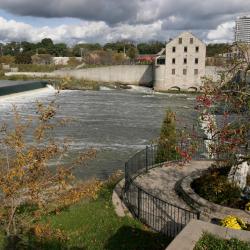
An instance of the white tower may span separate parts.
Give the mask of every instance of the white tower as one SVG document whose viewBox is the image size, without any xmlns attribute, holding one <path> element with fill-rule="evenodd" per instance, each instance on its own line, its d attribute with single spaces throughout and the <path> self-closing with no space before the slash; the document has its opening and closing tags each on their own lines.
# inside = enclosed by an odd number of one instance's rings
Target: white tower
<svg viewBox="0 0 250 250">
<path fill-rule="evenodd" d="M 242 16 L 244 17 L 240 17 L 236 20 L 235 33 L 235 42 L 239 42 L 250 43 L 250 16 Z"/>
</svg>

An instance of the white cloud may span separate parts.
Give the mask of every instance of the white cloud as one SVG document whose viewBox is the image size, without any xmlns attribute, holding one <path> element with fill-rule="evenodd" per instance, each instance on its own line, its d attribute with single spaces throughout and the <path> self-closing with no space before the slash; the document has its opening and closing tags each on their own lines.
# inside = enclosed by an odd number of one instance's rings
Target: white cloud
<svg viewBox="0 0 250 250">
<path fill-rule="evenodd" d="M 8 41 L 11 40 L 21 40 L 38 41 L 45 37 L 50 37 L 56 41 L 61 41 L 70 43 L 79 41 L 96 42 L 104 43 L 108 41 L 122 39 L 142 40 L 146 41 L 151 39 L 166 40 L 184 30 L 188 30 L 192 32 L 207 41 L 233 41 L 232 23 L 237 16 L 250 13 L 250 0 L 211 0 L 207 1 L 195 0 L 132 0 L 128 1 L 120 0 L 19 0 L 0 0 L 0 8 L 13 14 L 18 16 L 24 22 L 8 21 L 2 18 L 0 21 L 0 40 Z M 55 27 L 36 27 L 25 23 L 26 16 L 37 21 L 41 17 L 45 17 L 47 21 L 56 17 L 60 18 L 66 24 Z M 70 17 L 80 24 L 70 24 L 65 21 L 64 17 Z"/>
<path fill-rule="evenodd" d="M 151 24 L 140 24 L 136 25 L 122 24 L 112 27 L 108 26 L 105 22 L 101 21 L 97 22 L 83 21 L 76 25 L 60 25 L 56 27 L 50 27 L 46 26 L 42 27 L 35 27 L 31 25 L 25 23 L 12 20 L 9 21 L 1 17 L 0 18 L 0 41 L 4 42 L 15 41 L 20 41 L 25 40 L 33 42 L 37 42 L 42 40 L 44 38 L 48 37 L 57 42 L 77 43 L 78 41 L 85 42 L 102 42 L 115 41 L 121 39 L 142 40 L 146 40 L 157 39 L 161 32 L 161 28 L 162 22 L 158 21 Z"/>
<path fill-rule="evenodd" d="M 232 41 L 234 37 L 234 30 L 235 24 L 232 20 L 231 22 L 226 22 L 221 24 L 214 30 L 209 31 L 207 35 L 207 37 L 208 41 L 219 42 L 225 42 Z"/>
<path fill-rule="evenodd" d="M 102 43 L 124 39 L 139 41 L 157 40 L 166 41 L 171 37 L 173 37 L 178 34 L 181 30 L 177 31 L 169 30 L 164 26 L 164 22 L 159 20 L 152 23 L 144 24 L 119 24 L 115 26 L 110 26 L 102 21 L 79 21 L 79 24 L 65 24 L 54 27 L 45 26 L 41 27 L 36 27 L 26 23 L 13 20 L 7 20 L 0 16 L 0 41 L 4 42 L 17 41 L 25 41 L 37 42 L 47 37 L 51 38 L 55 42 L 65 42 L 69 44 L 72 44 L 80 42 L 98 42 Z M 225 42 L 232 41 L 234 37 L 234 21 L 226 22 L 219 25 L 216 29 L 210 30 L 197 30 L 193 33 L 207 42 Z M 179 17 L 171 16 L 168 21 L 175 23 L 180 21 Z"/>
</svg>

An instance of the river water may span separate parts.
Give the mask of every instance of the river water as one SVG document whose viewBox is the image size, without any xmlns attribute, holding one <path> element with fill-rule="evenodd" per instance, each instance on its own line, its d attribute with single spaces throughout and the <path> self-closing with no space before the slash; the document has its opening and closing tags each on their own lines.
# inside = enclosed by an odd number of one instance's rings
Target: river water
<svg viewBox="0 0 250 250">
<path fill-rule="evenodd" d="M 72 158 L 80 151 L 90 147 L 97 149 L 97 157 L 89 163 L 86 167 L 77 169 L 76 174 L 79 178 L 86 179 L 95 177 L 104 179 L 114 172 L 119 169 L 123 170 L 125 161 L 138 151 L 144 149 L 146 145 L 150 144 L 159 134 L 165 111 L 169 108 L 177 113 L 177 125 L 180 126 L 190 125 L 196 118 L 196 113 L 194 112 L 195 98 L 193 95 L 159 94 L 155 94 L 150 91 L 143 88 L 135 88 L 131 90 L 110 90 L 105 88 L 100 91 L 62 91 L 56 99 L 57 103 L 59 104 L 58 117 L 70 118 L 74 120 L 67 126 L 58 130 L 56 134 L 57 138 L 68 138 L 72 141 L 69 154 Z M 0 98 L 0 121 L 4 120 L 10 123 L 12 105 L 15 104 L 25 120 L 29 115 L 34 113 L 36 100 L 46 103 L 55 98 L 54 94 L 54 90 L 48 88 L 43 90 L 9 96 Z"/>
</svg>

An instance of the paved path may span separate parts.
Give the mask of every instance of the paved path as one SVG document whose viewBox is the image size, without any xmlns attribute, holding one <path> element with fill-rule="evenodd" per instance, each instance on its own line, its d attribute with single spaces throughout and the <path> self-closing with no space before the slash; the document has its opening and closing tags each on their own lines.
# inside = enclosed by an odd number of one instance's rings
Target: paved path
<svg viewBox="0 0 250 250">
<path fill-rule="evenodd" d="M 186 209 L 191 210 L 191 209 L 175 192 L 174 188 L 177 182 L 187 175 L 194 171 L 202 169 L 206 169 L 213 163 L 210 161 L 191 161 L 191 162 L 183 166 L 171 163 L 163 165 L 162 167 L 158 167 L 150 170 L 148 173 L 138 176 L 135 181 L 145 190 L 161 199 L 170 203 Z"/>
</svg>

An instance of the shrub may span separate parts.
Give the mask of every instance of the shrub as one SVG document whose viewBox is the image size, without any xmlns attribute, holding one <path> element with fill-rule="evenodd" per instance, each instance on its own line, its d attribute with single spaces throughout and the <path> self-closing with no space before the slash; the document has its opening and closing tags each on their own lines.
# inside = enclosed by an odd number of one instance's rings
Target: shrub
<svg viewBox="0 0 250 250">
<path fill-rule="evenodd" d="M 0 64 L 3 64 L 1 63 L 5 64 L 9 64 L 9 65 L 14 63 L 15 61 L 15 57 L 7 55 L 5 56 L 0 56 Z"/>
<path fill-rule="evenodd" d="M 15 56 L 15 63 L 18 64 L 30 64 L 32 63 L 32 59 L 30 53 L 22 53 Z"/>
<path fill-rule="evenodd" d="M 250 244 L 247 242 L 241 241 L 237 239 L 232 239 L 234 238 L 227 240 L 223 239 L 216 236 L 208 233 L 204 233 L 202 237 L 196 244 L 194 250 L 237 250 L 249 250 L 250 248 Z"/>
<path fill-rule="evenodd" d="M 250 211 L 250 200 L 245 206 L 245 210 L 248 211 Z"/>
<path fill-rule="evenodd" d="M 213 171 L 198 179 L 193 182 L 192 186 L 197 193 L 202 197 L 212 202 L 222 205 L 227 206 L 234 207 L 238 208 L 241 198 L 241 191 L 239 187 L 229 182 L 226 175 L 222 175 L 217 171 Z"/>
</svg>

